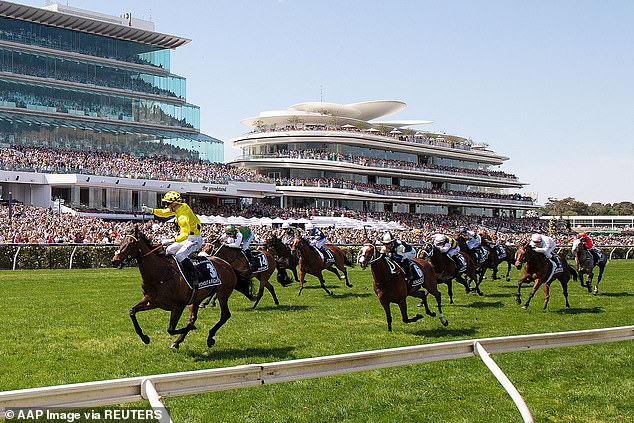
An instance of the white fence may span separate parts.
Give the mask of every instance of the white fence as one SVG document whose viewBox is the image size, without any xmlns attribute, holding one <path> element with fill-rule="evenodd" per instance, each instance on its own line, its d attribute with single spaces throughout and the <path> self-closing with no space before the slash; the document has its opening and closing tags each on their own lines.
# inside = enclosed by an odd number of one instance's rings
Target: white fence
<svg viewBox="0 0 634 423">
<path fill-rule="evenodd" d="M 201 393 L 292 381 L 404 365 L 476 356 L 481 357 L 512 397 L 525 421 L 533 422 L 530 412 L 511 383 L 490 358 L 488 354 L 629 340 L 634 340 L 634 326 L 542 334 L 537 334 L 448 342 L 303 359 L 270 363 L 245 365 L 233 367 L 129 378 L 0 392 L 0 417 L 4 417 L 5 408 L 36 407 L 50 407 L 75 408 L 114 405 L 147 399 L 154 408 L 160 406 L 159 396 L 166 397 Z M 160 421 L 171 421 L 167 415 Z"/>
</svg>

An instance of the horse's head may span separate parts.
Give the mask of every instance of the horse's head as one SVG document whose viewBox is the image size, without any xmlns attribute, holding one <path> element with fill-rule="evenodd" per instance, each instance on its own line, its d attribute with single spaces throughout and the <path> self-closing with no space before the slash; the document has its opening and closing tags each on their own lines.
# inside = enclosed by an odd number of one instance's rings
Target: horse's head
<svg viewBox="0 0 634 423">
<path fill-rule="evenodd" d="M 574 255 L 582 249 L 582 247 L 585 247 L 579 238 L 574 239 L 574 240 L 572 244 L 571 251 Z"/>
<path fill-rule="evenodd" d="M 420 257 L 425 259 L 430 258 L 433 256 L 436 249 L 436 247 L 431 243 L 423 241 L 421 245 L 420 253 Z"/>
<path fill-rule="evenodd" d="M 518 270 L 522 269 L 523 264 L 527 262 L 528 258 L 528 255 L 532 252 L 532 248 L 529 243 L 522 245 L 521 244 L 518 248 L 515 254 L 515 265 Z"/>
<path fill-rule="evenodd" d="M 373 261 L 377 254 L 376 246 L 366 241 L 361 248 L 357 256 L 357 262 L 363 270 Z"/>
<path fill-rule="evenodd" d="M 119 246 L 119 248 L 111 260 L 113 267 L 121 267 L 132 259 L 138 259 L 141 255 L 141 243 L 144 242 L 148 243 L 148 241 L 144 234 L 139 231 L 138 226 L 134 226 L 134 231 L 130 234 L 126 234 Z"/>
<path fill-rule="evenodd" d="M 295 237 L 291 246 L 291 253 L 293 254 L 297 254 L 297 253 L 302 246 L 303 245 L 307 245 L 307 240 L 300 235 L 298 232 Z"/>
</svg>

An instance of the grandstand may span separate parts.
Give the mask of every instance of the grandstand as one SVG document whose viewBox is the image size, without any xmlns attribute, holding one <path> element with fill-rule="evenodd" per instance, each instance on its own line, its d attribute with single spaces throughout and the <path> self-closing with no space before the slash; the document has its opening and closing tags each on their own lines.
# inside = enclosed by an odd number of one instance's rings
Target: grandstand
<svg viewBox="0 0 634 423">
<path fill-rule="evenodd" d="M 285 110 L 264 112 L 241 122 L 253 128 L 251 132 L 232 140 L 234 145 L 242 149 L 242 156 L 230 162 L 274 179 L 277 185 L 276 198 L 267 200 L 282 207 L 327 207 L 379 212 L 424 213 L 490 216 L 521 216 L 525 211 L 537 209 L 533 199 L 508 192 L 525 186 L 516 176 L 497 169 L 507 158 L 462 137 L 438 133 L 416 131 L 408 128 L 431 122 L 422 120 L 378 120 L 407 107 L 402 101 L 371 101 L 351 104 L 309 102 L 292 105 Z"/>
<path fill-rule="evenodd" d="M 114 213 L 138 210 L 143 203 L 153 207 L 164 192 L 177 189 L 193 203 L 221 204 L 226 201 L 236 202 L 238 198 L 272 195 L 275 186 L 248 172 L 239 173 L 223 164 L 223 141 L 200 133 L 200 108 L 186 101 L 186 78 L 170 73 L 170 50 L 187 44 L 189 39 L 155 32 L 153 22 L 134 18 L 128 14 L 113 16 L 56 4 L 40 8 L 0 1 L 0 199 L 6 200 L 10 191 L 14 200 L 25 204 L 62 210 L 61 203 L 70 208 Z"/>
</svg>

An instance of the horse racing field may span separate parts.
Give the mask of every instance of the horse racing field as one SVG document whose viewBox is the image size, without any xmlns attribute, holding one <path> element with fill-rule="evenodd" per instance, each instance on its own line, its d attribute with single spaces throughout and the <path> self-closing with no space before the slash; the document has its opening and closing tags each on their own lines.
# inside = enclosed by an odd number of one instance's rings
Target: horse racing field
<svg viewBox="0 0 634 423">
<path fill-rule="evenodd" d="M 0 342 L 0 391 L 258 363 L 457 340 L 634 325 L 634 261 L 614 260 L 607 265 L 599 296 L 592 296 L 576 282 L 569 283 L 571 308 L 566 310 L 558 281 L 552 285 L 550 305 L 543 311 L 543 291 L 539 290 L 527 311 L 515 305 L 514 296 L 519 272 L 513 269 L 511 282 L 486 280 L 482 285 L 485 296 L 467 295 L 460 285 L 454 284 L 454 304 L 449 305 L 446 286 L 440 285 L 448 327 L 442 327 L 437 318 L 429 317 L 407 325 L 401 322 L 397 307 L 393 304 L 394 332 L 388 333 L 384 313 L 373 292 L 371 272 L 356 267 L 349 272 L 353 288 L 347 288 L 330 274 L 324 276 L 335 295 L 329 298 L 310 275 L 301 297 L 296 297 L 297 282 L 286 288 L 274 283 L 281 305 L 275 306 L 268 292 L 254 311 L 246 298 L 235 291 L 229 301 L 233 316 L 217 334 L 214 348 L 206 348 L 206 333 L 218 317 L 218 309 L 201 309 L 196 330 L 189 334 L 179 350 L 169 349 L 172 338 L 166 332 L 169 314 L 161 309 L 138 313 L 139 322 L 152 341 L 145 346 L 134 332 L 127 312 L 140 298 L 140 278 L 137 268 L 116 269 L 0 271 L 0 323 L 4 341 Z M 198 395 L 165 398 L 165 403 L 174 422 L 521 422 L 521 417 L 510 397 L 478 357 L 473 357 Z M 634 422 L 634 342 L 621 342 L 500 354 L 492 356 L 521 393 L 537 422 Z M 413 298 L 408 301 L 410 316 L 419 311 Z M 127 408 L 150 408 L 147 402 L 122 405 Z M 522 299 L 526 299 L 529 288 L 522 288 Z"/>
</svg>

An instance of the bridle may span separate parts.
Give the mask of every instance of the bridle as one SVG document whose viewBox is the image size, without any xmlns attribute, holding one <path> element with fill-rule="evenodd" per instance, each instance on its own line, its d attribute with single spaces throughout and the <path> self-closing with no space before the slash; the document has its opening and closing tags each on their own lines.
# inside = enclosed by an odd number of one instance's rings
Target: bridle
<svg viewBox="0 0 634 423">
<path fill-rule="evenodd" d="M 375 245 L 368 243 L 364 243 L 363 246 L 359 252 L 357 260 L 358 263 L 362 255 L 361 253 L 366 249 L 371 249 L 372 251 L 372 255 L 365 264 L 366 267 L 379 260 L 384 256 L 383 254 L 379 254 Z M 363 257 L 365 257 L 365 254 L 363 254 Z"/>
<path fill-rule="evenodd" d="M 160 244 L 154 248 L 143 254 L 142 253 L 140 248 L 138 245 L 139 239 L 131 234 L 127 234 L 124 239 L 130 238 L 137 244 L 137 248 L 140 256 L 139 258 L 143 258 L 148 256 L 154 253 L 164 246 Z M 127 263 L 133 258 L 137 258 L 128 254 L 127 258 L 120 258 L 122 265 Z M 116 256 L 119 256 L 121 254 L 121 250 L 119 248 L 115 253 Z"/>
</svg>

